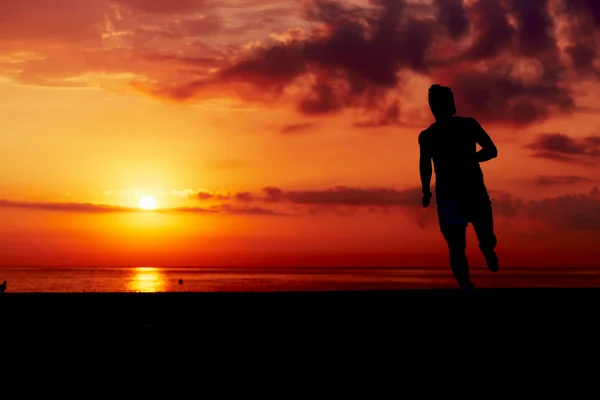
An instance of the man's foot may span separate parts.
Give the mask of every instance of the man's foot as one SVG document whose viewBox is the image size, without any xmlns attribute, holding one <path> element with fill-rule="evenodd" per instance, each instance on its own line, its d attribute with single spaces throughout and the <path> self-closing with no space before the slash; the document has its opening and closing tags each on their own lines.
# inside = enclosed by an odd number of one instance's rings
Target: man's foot
<svg viewBox="0 0 600 400">
<path fill-rule="evenodd" d="M 490 252 L 484 253 L 484 257 L 485 257 L 488 269 L 492 272 L 497 272 L 499 269 L 499 263 L 497 255 L 494 250 Z"/>
</svg>

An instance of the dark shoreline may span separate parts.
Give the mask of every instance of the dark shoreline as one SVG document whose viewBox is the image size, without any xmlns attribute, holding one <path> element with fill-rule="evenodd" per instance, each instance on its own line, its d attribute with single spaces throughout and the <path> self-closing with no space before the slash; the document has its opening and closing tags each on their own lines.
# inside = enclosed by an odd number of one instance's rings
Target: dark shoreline
<svg viewBox="0 0 600 400">
<path fill-rule="evenodd" d="M 259 337 L 275 332 L 291 335 L 313 332 L 329 335 L 340 333 L 349 336 L 385 334 L 400 337 L 462 332 L 492 330 L 519 331 L 523 334 L 538 332 L 577 331 L 598 334 L 600 328 L 597 320 L 600 316 L 600 288 L 584 289 L 484 289 L 469 293 L 451 290 L 356 291 L 350 292 L 163 293 L 6 293 L 0 296 L 1 328 L 4 333 L 40 332 L 85 335 L 111 334 L 124 335 L 201 335 L 219 338 L 242 332 L 247 336 Z"/>
</svg>

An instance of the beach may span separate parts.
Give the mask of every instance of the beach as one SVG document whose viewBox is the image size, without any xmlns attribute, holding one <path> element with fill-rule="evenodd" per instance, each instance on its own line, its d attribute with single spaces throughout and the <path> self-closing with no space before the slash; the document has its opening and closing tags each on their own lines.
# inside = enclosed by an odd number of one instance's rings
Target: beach
<svg viewBox="0 0 600 400">
<path fill-rule="evenodd" d="M 395 345 L 406 342 L 446 343 L 453 340 L 499 341 L 531 339 L 532 343 L 545 343 L 555 337 L 553 346 L 568 343 L 564 335 L 575 335 L 579 344 L 585 337 L 600 336 L 597 320 L 600 308 L 600 275 L 598 269 L 573 269 L 508 268 L 495 275 L 482 268 L 473 268 L 473 278 L 477 288 L 473 293 L 459 292 L 448 268 L 409 269 L 405 268 L 136 268 L 4 268 L 0 279 L 8 280 L 8 291 L 0 296 L 0 326 L 2 335 L 70 338 L 119 338 L 136 337 L 189 338 L 200 343 L 221 343 L 274 348 L 276 343 L 312 343 L 316 346 L 353 343 L 354 348 L 375 345 Z"/>
</svg>

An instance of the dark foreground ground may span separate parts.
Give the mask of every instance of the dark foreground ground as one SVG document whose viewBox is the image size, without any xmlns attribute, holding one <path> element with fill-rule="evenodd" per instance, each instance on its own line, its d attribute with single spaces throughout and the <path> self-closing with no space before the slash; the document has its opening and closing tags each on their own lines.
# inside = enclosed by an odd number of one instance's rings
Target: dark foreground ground
<svg viewBox="0 0 600 400">
<path fill-rule="evenodd" d="M 144 388 L 152 393 L 160 382 L 172 391 L 189 381 L 194 391 L 213 383 L 222 391 L 240 387 L 247 395 L 250 387 L 263 393 L 267 388 L 279 393 L 278 398 L 288 398 L 289 392 L 322 386 L 324 382 L 333 387 L 329 397 L 338 399 L 342 388 L 354 395 L 357 384 L 366 384 L 365 376 L 385 377 L 396 390 L 410 384 L 454 393 L 463 387 L 483 385 L 495 392 L 523 379 L 529 381 L 536 376 L 542 377 L 545 385 L 564 381 L 564 374 L 579 366 L 597 379 L 600 370 L 597 363 L 600 338 L 600 289 L 531 289 L 509 290 L 501 289 L 464 294 L 456 290 L 282 293 L 34 294 L 7 293 L 0 296 L 0 347 L 3 363 L 15 377 L 14 383 L 26 376 L 54 377 L 68 386 L 85 378 L 96 382 L 85 387 L 109 389 L 122 394 L 122 384 L 133 387 L 133 394 Z M 44 385 L 30 383 L 26 387 L 46 389 Z M 551 377 L 547 371 L 561 371 L 558 377 Z M 381 384 L 368 383 L 369 392 Z M 375 398 L 372 392 L 359 398 Z M 252 385 L 239 383 L 244 379 Z"/>
<path fill-rule="evenodd" d="M 0 325 L 2 334 L 27 334 L 91 336 L 192 336 L 223 340 L 236 337 L 245 340 L 257 340 L 291 338 L 342 338 L 350 340 L 401 338 L 423 339 L 433 337 L 454 337 L 464 335 L 506 339 L 514 335 L 551 338 L 555 337 L 595 335 L 600 341 L 600 289 L 497 289 L 464 293 L 454 290 L 259 293 L 155 293 L 151 294 L 115 293 L 30 294 L 6 293 L 0 296 Z"/>
</svg>

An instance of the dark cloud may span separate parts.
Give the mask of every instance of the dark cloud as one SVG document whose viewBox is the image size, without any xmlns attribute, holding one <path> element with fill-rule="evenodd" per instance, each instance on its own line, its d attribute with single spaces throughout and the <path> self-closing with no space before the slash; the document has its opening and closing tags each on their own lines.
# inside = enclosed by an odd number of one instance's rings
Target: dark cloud
<svg viewBox="0 0 600 400">
<path fill-rule="evenodd" d="M 326 212 L 342 216 L 351 216 L 361 210 L 371 213 L 384 213 L 397 212 L 402 213 L 422 228 L 437 224 L 435 205 L 426 210 L 421 207 L 421 191 L 418 187 L 402 190 L 387 188 L 355 188 L 341 186 L 333 188 L 320 190 L 304 190 L 288 191 L 275 187 L 266 187 L 262 189 L 262 195 L 254 195 L 255 201 L 264 203 L 296 215 Z M 515 223 L 535 223 L 542 227 L 570 230 L 600 230 L 600 191 L 595 188 L 587 194 L 579 194 L 567 195 L 535 201 L 524 200 L 505 193 L 491 193 L 495 217 L 506 219 Z M 556 176 L 552 177 L 540 177 L 539 184 L 568 184 L 586 181 L 584 177 L 568 176 Z"/>
<path fill-rule="evenodd" d="M 556 79 L 542 76 L 537 83 L 529 83 L 511 75 L 511 70 L 515 69 L 515 64 L 492 67 L 485 71 L 475 72 L 467 68 L 461 71 L 457 71 L 451 80 L 450 85 L 454 90 L 459 112 L 474 116 L 480 121 L 490 123 L 507 123 L 524 126 L 544 120 L 555 112 L 566 112 L 575 109 L 575 103 L 569 92 L 560 87 Z M 539 65 L 533 65 L 532 68 L 539 68 Z"/>
<path fill-rule="evenodd" d="M 581 79 L 598 75 L 598 48 L 596 40 L 600 27 L 600 3 L 595 0 L 563 0 L 557 3 L 549 0 L 476 0 L 469 2 L 457 0 L 436 0 L 429 2 L 398 0 L 375 0 L 360 3 L 329 0 L 305 0 L 301 22 L 296 16 L 300 3 L 290 1 L 274 7 L 270 1 L 212 0 L 89 0 L 84 3 L 67 0 L 33 0 L 0 4 L 0 54 L 36 54 L 34 59 L 0 61 L 0 74 L 25 82 L 42 85 L 73 85 L 73 78 L 92 72 L 121 74 L 130 73 L 140 77 L 132 86 L 158 97 L 178 101 L 202 100 L 220 97 L 236 97 L 249 102 L 282 104 L 282 99 L 293 101 L 298 110 L 310 116 L 328 115 L 347 109 L 357 110 L 358 126 L 406 125 L 410 119 L 406 81 L 415 75 L 450 86 L 455 91 L 459 113 L 474 116 L 482 122 L 524 126 L 542 121 L 553 115 L 569 113 L 579 109 L 575 100 L 573 72 Z M 279 34 L 272 40 L 234 46 L 230 42 L 233 33 L 249 41 L 247 33 L 261 30 L 261 36 L 276 28 Z M 559 19 L 561 30 L 561 47 L 554 36 Z"/>
<path fill-rule="evenodd" d="M 268 204 L 276 204 L 293 209 L 295 212 L 313 214 L 324 213 L 333 213 L 342 217 L 354 216 L 359 210 L 365 210 L 370 213 L 379 213 L 402 212 L 420 226 L 425 227 L 435 222 L 434 214 L 428 213 L 423 213 L 420 208 L 421 190 L 417 188 L 401 190 L 390 188 L 354 188 L 342 186 L 320 190 L 302 190 L 288 191 L 275 187 L 266 187 L 262 189 L 263 196 L 258 199 Z"/>
<path fill-rule="evenodd" d="M 466 57 L 471 60 L 477 61 L 487 59 L 494 57 L 511 45 L 515 32 L 508 20 L 507 10 L 501 1 L 497 0 L 477 1 L 471 9 L 471 17 L 474 21 L 475 28 L 474 43 L 466 53 Z"/>
<path fill-rule="evenodd" d="M 271 187 L 263 188 L 264 198 L 266 202 L 287 202 L 295 204 L 314 205 L 333 205 L 356 206 L 396 206 L 409 205 L 413 203 L 415 199 L 419 200 L 419 192 L 412 190 L 400 190 L 386 188 L 366 189 L 353 188 L 341 186 L 325 190 L 305 191 L 285 191 L 279 188 Z"/>
<path fill-rule="evenodd" d="M 567 81 L 563 77 L 569 66 L 563 62 L 554 34 L 555 22 L 550 14 L 548 0 L 516 1 L 480 0 L 467 7 L 460 1 L 437 0 L 430 6 L 400 1 L 373 1 L 369 7 L 329 0 L 314 0 L 306 3 L 305 19 L 320 24 L 320 29 L 290 36 L 286 41 L 260 47 L 236 62 L 223 68 L 216 78 L 195 81 L 173 88 L 164 87 L 151 93 L 180 100 L 202 97 L 216 84 L 239 84 L 237 91 L 251 98 L 246 91 L 253 86 L 260 91 L 262 100 L 272 101 L 282 95 L 287 87 L 296 85 L 306 77 L 310 77 L 310 82 L 297 102 L 298 110 L 309 115 L 329 114 L 348 108 L 370 111 L 373 115 L 366 120 L 358 122 L 358 126 L 378 126 L 403 123 L 403 73 L 418 73 L 454 88 L 460 113 L 474 116 L 486 123 L 505 123 L 522 126 L 542 121 L 555 113 L 568 113 L 576 109 L 574 96 Z M 471 31 L 472 43 L 464 49 L 461 41 Z M 582 16 L 587 10 L 580 6 L 570 11 Z M 579 53 L 579 58 L 586 58 L 581 48 L 571 50 Z M 588 55 L 591 61 L 596 55 Z"/>
<path fill-rule="evenodd" d="M 577 194 L 560 196 L 537 201 L 524 201 L 508 195 L 500 196 L 494 200 L 494 209 L 501 215 L 509 218 L 540 223 L 545 227 L 563 230 L 600 230 L 600 193 L 596 187 L 588 194 Z"/>
<path fill-rule="evenodd" d="M 600 3 L 595 0 L 564 0 L 561 4 L 562 8 L 561 11 L 565 18 L 570 21 L 569 27 L 571 40 L 566 49 L 567 54 L 571 57 L 575 70 L 581 75 L 586 76 L 590 75 L 598 77 L 598 69 L 594 64 L 598 57 L 597 33 L 600 28 Z"/>
<path fill-rule="evenodd" d="M 448 33 L 448 35 L 454 39 L 458 39 L 468 33 L 470 22 L 466 14 L 461 0 L 436 0 L 435 3 L 438 8 L 437 13 L 437 21 L 444 26 Z"/>
<path fill-rule="evenodd" d="M 565 0 L 563 3 L 567 10 L 571 11 L 580 16 L 585 15 L 589 17 L 597 26 L 600 26 L 600 3 L 595 0 Z"/>
<path fill-rule="evenodd" d="M 537 54 L 542 54 L 553 53 L 557 51 L 556 40 L 554 33 L 554 22 L 549 12 L 549 0 L 530 0 L 526 1 L 516 0 L 510 0 L 511 7 L 514 11 L 518 27 L 517 32 L 517 43 L 518 49 L 521 54 L 529 56 Z"/>
<path fill-rule="evenodd" d="M 566 175 L 567 176 L 558 175 L 553 176 L 540 176 L 536 178 L 535 182 L 539 185 L 545 186 L 554 185 L 571 185 L 579 183 L 588 182 L 592 179 L 588 179 L 590 178 L 579 176 L 572 176 Z"/>
<path fill-rule="evenodd" d="M 403 7 L 401 2 L 385 2 L 382 8 L 375 10 L 348 6 L 338 2 L 319 0 L 310 3 L 306 11 L 307 19 L 325 24 L 329 27 L 330 33 L 325 35 L 315 33 L 308 38 L 291 36 L 289 41 L 260 48 L 244 59 L 220 71 L 217 81 L 255 86 L 268 99 L 281 95 L 286 88 L 304 76 L 311 76 L 313 82 L 309 84 L 308 90 L 298 101 L 298 109 L 306 114 L 313 115 L 328 114 L 349 107 L 357 107 L 371 109 L 381 106 L 382 92 L 396 87 L 399 82 L 397 74 L 400 68 L 407 68 L 419 71 L 426 71 L 425 55 L 430 42 L 432 25 L 424 22 L 412 21 L 406 24 L 400 24 Z M 215 79 L 211 81 L 195 81 L 179 87 L 154 90 L 153 93 L 179 100 L 193 98 L 215 85 Z"/>
<path fill-rule="evenodd" d="M 463 63 L 458 67 L 452 67 L 447 83 L 455 92 L 460 113 L 473 115 L 484 122 L 493 123 L 506 123 L 517 126 L 524 126 L 545 120 L 553 114 L 568 113 L 577 109 L 573 93 L 563 77 L 568 68 L 561 60 L 561 55 L 554 36 L 554 22 L 549 13 L 548 0 L 521 1 L 515 0 L 505 2 L 493 1 L 478 1 L 471 15 L 481 26 L 476 32 L 476 41 L 465 54 L 467 58 L 475 61 L 484 59 L 486 63 L 485 69 L 476 63 Z M 515 16 L 516 28 L 512 27 L 508 21 L 509 15 Z"/>
<path fill-rule="evenodd" d="M 535 151 L 531 157 L 545 158 L 562 162 L 590 164 L 600 162 L 600 136 L 591 136 L 583 138 L 573 138 L 561 133 L 547 133 L 538 136 L 536 140 L 526 146 L 528 148 Z"/>
<path fill-rule="evenodd" d="M 430 219 L 427 215 L 422 215 L 415 206 L 419 204 L 421 193 L 419 189 L 400 190 L 388 188 L 355 188 L 341 186 L 322 190 L 304 190 L 286 191 L 277 187 L 264 187 L 260 193 L 251 195 L 254 202 L 267 204 L 280 210 L 297 214 L 314 214 L 323 212 L 334 213 L 340 216 L 347 216 L 354 215 L 361 208 L 371 213 L 392 212 L 402 208 L 413 214 L 418 223 L 423 224 Z M 239 195 L 246 192 L 229 194 L 222 200 L 240 203 L 244 201 Z M 202 192 L 190 197 L 203 201 L 211 199 Z"/>
<path fill-rule="evenodd" d="M 343 186 L 320 190 L 299 190 L 287 191 L 277 187 L 264 187 L 259 194 L 253 195 L 254 201 L 264 203 L 276 208 L 283 214 L 302 215 L 312 215 L 324 213 L 334 214 L 343 217 L 353 216 L 361 210 L 374 214 L 397 212 L 402 212 L 422 228 L 435 223 L 435 215 L 431 213 L 423 213 L 420 207 L 421 192 L 419 188 L 401 190 L 390 188 L 354 188 Z M 234 193 L 229 199 L 233 199 L 236 197 Z"/>
</svg>

